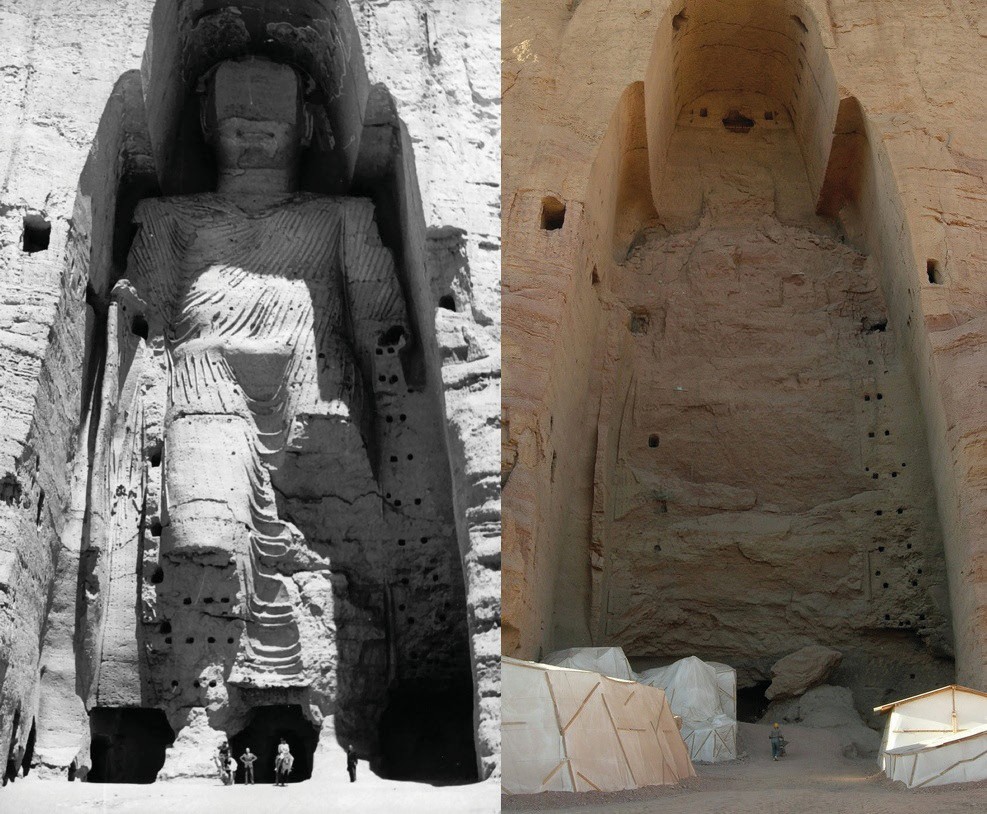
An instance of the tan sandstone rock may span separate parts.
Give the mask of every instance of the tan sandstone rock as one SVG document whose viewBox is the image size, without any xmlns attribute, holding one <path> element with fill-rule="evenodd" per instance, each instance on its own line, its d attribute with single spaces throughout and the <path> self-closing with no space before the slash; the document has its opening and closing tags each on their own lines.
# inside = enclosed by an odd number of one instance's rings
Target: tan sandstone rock
<svg viewBox="0 0 987 814">
<path fill-rule="evenodd" d="M 819 645 L 810 645 L 786 656 L 775 663 L 771 668 L 772 682 L 764 694 L 770 700 L 780 700 L 801 695 L 811 688 L 823 683 L 841 661 L 842 655 L 839 651 Z"/>
<path fill-rule="evenodd" d="M 598 0 L 564 6 L 507 0 L 504 29 L 505 140 L 504 463 L 505 536 L 504 653 L 523 658 L 575 645 L 622 646 L 630 659 L 660 662 L 691 655 L 734 665 L 744 687 L 765 681 L 778 658 L 818 641 L 840 650 L 844 658 L 830 680 L 848 686 L 861 709 L 959 679 L 979 688 L 987 675 L 984 454 L 987 425 L 983 394 L 987 268 L 981 248 L 987 192 L 983 141 L 986 75 L 978 4 L 895 0 L 875 9 L 852 0 L 643 0 L 621 6 Z"/>
</svg>

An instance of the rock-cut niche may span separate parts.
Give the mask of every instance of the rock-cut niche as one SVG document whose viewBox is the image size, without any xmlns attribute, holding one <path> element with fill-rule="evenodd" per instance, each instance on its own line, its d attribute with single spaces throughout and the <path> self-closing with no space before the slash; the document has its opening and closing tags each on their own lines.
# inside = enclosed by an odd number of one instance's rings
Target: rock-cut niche
<svg viewBox="0 0 987 814">
<path fill-rule="evenodd" d="M 606 355 L 594 495 L 592 628 L 597 641 L 622 645 L 631 657 L 660 662 L 695 654 L 736 665 L 742 686 L 765 680 L 773 660 L 812 641 L 836 647 L 846 654 L 837 680 L 851 686 L 861 707 L 883 703 L 889 693 L 908 694 L 952 680 L 944 563 L 921 411 L 901 344 L 889 328 L 882 283 L 889 271 L 855 239 L 852 208 L 816 211 L 836 115 L 836 86 L 817 28 L 800 2 L 690 4 L 680 24 L 660 33 L 648 80 L 627 89 L 607 144 L 621 155 L 612 201 L 612 302 L 606 313 Z M 849 178 L 865 172 L 861 165 L 840 170 Z M 866 149 L 850 157 L 866 163 Z"/>
<path fill-rule="evenodd" d="M 472 693 L 463 573 L 457 546 L 436 371 L 413 306 L 425 283 L 415 247 L 424 234 L 410 154 L 386 89 L 367 86 L 358 52 L 339 44 L 349 10 L 310 2 L 294 16 L 232 5 L 197 16 L 180 15 L 184 81 L 176 91 L 152 57 L 144 110 L 133 109 L 132 155 L 118 183 L 114 273 L 90 285 L 100 320 L 87 347 L 92 430 L 82 559 L 79 670 L 93 727 L 93 779 L 138 782 L 182 772 L 227 736 L 236 748 L 250 746 L 267 767 L 282 736 L 296 753 L 297 780 L 318 772 L 319 753 L 350 745 L 384 777 L 456 783 L 475 779 Z M 161 755 L 157 767 L 142 761 L 129 773 L 107 757 L 133 749 Z M 162 45 L 174 31 L 154 31 L 156 53 L 175 53 Z M 155 727 L 133 725 L 154 712 Z M 434 720 L 426 727 L 420 711 L 430 708 Z M 161 738 L 175 741 L 165 759 Z"/>
</svg>

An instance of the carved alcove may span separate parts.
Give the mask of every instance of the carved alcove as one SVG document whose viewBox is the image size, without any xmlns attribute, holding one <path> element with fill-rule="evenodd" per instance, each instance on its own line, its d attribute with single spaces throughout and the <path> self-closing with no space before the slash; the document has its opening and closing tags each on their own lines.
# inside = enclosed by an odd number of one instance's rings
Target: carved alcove
<svg viewBox="0 0 987 814">
<path fill-rule="evenodd" d="M 754 688 L 789 641 L 820 641 L 846 653 L 838 682 L 851 686 L 862 709 L 884 702 L 888 689 L 876 690 L 872 664 L 879 660 L 898 694 L 952 679 L 943 546 L 919 401 L 907 341 L 896 334 L 888 299 L 895 297 L 900 271 L 881 241 L 881 225 L 894 201 L 872 196 L 878 150 L 868 142 L 866 118 L 853 98 L 840 99 L 819 26 L 802 2 L 736 3 L 686 4 L 657 31 L 648 76 L 625 90 L 599 152 L 590 189 L 587 221 L 598 228 L 598 246 L 585 267 L 606 282 L 601 393 L 592 518 L 590 630 L 596 643 L 621 644 L 630 656 L 657 663 L 691 655 L 700 641 L 707 657 L 737 665 L 743 682 Z"/>
<path fill-rule="evenodd" d="M 316 751 L 350 743 L 385 777 L 459 783 L 475 779 L 473 690 L 464 586 L 444 433 L 439 359 L 432 327 L 434 301 L 425 269 L 425 232 L 410 145 L 386 87 L 370 85 L 347 2 L 261 3 L 162 2 L 156 6 L 142 74 L 122 77 L 102 126 L 119 132 L 120 158 L 101 197 L 105 219 L 93 227 L 87 295 L 92 314 L 83 363 L 89 473 L 80 488 L 85 508 L 78 586 L 78 676 L 87 708 L 114 722 L 127 710 L 163 710 L 177 739 L 163 772 L 181 771 L 183 730 L 267 741 L 283 733 L 304 757 L 305 774 L 318 771 Z M 211 126 L 238 119 L 295 125 L 301 150 L 292 187 L 229 190 Z M 272 709 L 286 710 L 284 732 L 278 733 Z M 442 722 L 422 717 L 439 707 Z M 189 348 L 211 342 L 205 355 Z M 321 412 L 291 404 L 322 404 Z"/>
</svg>

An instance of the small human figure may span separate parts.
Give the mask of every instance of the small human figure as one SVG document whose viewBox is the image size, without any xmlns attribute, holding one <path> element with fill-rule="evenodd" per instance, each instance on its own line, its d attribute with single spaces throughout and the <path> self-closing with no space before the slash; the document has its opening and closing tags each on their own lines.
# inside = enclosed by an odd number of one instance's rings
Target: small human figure
<svg viewBox="0 0 987 814">
<path fill-rule="evenodd" d="M 775 762 L 785 754 L 785 748 L 786 742 L 784 737 L 777 722 L 774 722 L 769 734 L 769 738 L 771 745 L 772 757 Z"/>
<path fill-rule="evenodd" d="M 278 746 L 275 761 L 275 766 L 276 786 L 285 786 L 285 782 L 292 769 L 293 761 L 293 757 L 290 752 L 290 748 L 285 739 L 282 737 Z"/>
<path fill-rule="evenodd" d="M 353 744 L 352 743 L 348 745 L 347 754 L 347 769 L 351 783 L 356 781 L 356 775 L 358 759 L 355 753 Z"/>
<path fill-rule="evenodd" d="M 233 777 L 230 768 L 230 763 L 232 759 L 230 755 L 230 748 L 228 742 L 223 741 L 218 748 L 215 760 L 216 765 L 219 772 L 219 776 L 224 785 L 231 785 L 233 782 Z"/>
<path fill-rule="evenodd" d="M 254 784 L 254 764 L 257 759 L 256 755 L 252 753 L 249 747 L 245 747 L 245 751 L 240 760 L 244 767 L 244 780 L 245 784 Z"/>
</svg>

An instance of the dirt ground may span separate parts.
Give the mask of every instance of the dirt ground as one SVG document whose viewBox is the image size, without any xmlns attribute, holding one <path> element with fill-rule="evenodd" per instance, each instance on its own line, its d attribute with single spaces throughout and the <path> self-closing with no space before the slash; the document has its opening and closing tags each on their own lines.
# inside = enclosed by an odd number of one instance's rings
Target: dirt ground
<svg viewBox="0 0 987 814">
<path fill-rule="evenodd" d="M 499 780 L 465 786 L 434 787 L 422 784 L 385 781 L 365 772 L 351 785 L 343 772 L 338 782 L 305 781 L 282 788 L 266 785 L 224 787 L 218 782 L 198 780 L 160 782 L 149 785 L 110 785 L 21 778 L 0 789 L 0 811 L 4 814 L 74 814 L 78 812 L 104 812 L 108 814 L 249 814 L 254 811 L 269 814 L 335 814 L 342 811 L 363 814 L 490 814 L 499 810 Z"/>
<path fill-rule="evenodd" d="M 783 729 L 789 742 L 787 757 L 775 762 L 771 760 L 767 726 L 739 724 L 738 753 L 747 753 L 744 758 L 724 764 L 696 766 L 697 778 L 677 787 L 652 787 L 625 792 L 576 794 L 559 792 L 502 797 L 504 811 L 543 811 L 620 814 L 791 814 L 982 814 L 987 813 L 987 782 L 909 790 L 901 784 L 888 781 L 872 759 L 844 759 L 835 736 L 825 730 L 788 726 Z"/>
</svg>

